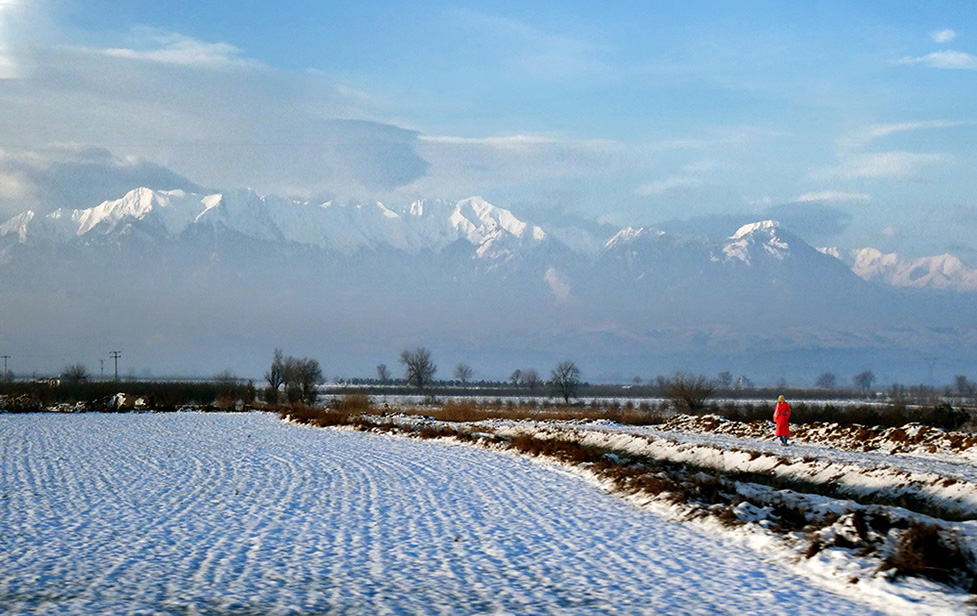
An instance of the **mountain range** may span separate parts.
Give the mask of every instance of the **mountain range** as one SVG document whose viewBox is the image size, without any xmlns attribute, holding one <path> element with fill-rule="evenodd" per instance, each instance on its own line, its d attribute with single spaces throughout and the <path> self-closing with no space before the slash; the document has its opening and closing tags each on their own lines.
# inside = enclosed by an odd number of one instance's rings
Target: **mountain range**
<svg viewBox="0 0 977 616">
<path fill-rule="evenodd" d="M 702 372 L 729 370 L 760 381 L 812 382 L 819 372 L 834 371 L 843 377 L 866 368 L 894 380 L 919 380 L 975 371 L 970 349 L 977 336 L 977 273 L 951 255 L 910 260 L 868 248 L 851 251 L 814 247 L 774 221 L 756 221 L 722 237 L 639 228 L 610 229 L 596 224 L 556 226 L 534 224 L 477 196 L 459 201 L 419 200 L 407 205 L 316 203 L 255 194 L 247 189 L 210 194 L 140 188 L 91 208 L 61 209 L 43 216 L 27 211 L 0 224 L 0 298 L 4 304 L 0 351 L 10 348 L 44 371 L 122 348 L 134 366 L 169 372 L 260 374 L 273 348 L 319 357 L 332 376 L 369 376 L 377 363 L 393 364 L 403 347 L 425 345 L 441 355 L 443 377 L 458 360 L 469 363 L 486 378 L 502 378 L 514 369 L 535 366 L 544 374 L 550 363 L 573 357 L 591 380 L 626 380 L 683 370 Z"/>
</svg>

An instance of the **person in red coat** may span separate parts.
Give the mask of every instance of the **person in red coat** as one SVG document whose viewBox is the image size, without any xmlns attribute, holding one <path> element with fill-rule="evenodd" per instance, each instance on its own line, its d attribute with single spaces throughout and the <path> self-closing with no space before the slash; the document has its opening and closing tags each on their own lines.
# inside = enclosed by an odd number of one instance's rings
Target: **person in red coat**
<svg viewBox="0 0 977 616">
<path fill-rule="evenodd" d="M 787 439 L 789 435 L 788 419 L 789 419 L 791 410 L 783 395 L 780 395 L 777 403 L 775 407 L 773 418 L 776 424 L 776 430 L 775 435 L 780 438 L 782 445 L 787 445 Z"/>
</svg>

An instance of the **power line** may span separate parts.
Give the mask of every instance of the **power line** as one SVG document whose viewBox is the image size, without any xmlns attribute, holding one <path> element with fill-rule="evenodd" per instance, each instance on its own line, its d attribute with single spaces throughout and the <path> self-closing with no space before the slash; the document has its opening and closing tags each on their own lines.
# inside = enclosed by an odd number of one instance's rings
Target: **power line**
<svg viewBox="0 0 977 616">
<path fill-rule="evenodd" d="M 121 356 L 121 351 L 110 351 L 110 358 L 114 359 L 115 369 L 115 380 L 118 381 L 118 361 Z"/>
</svg>

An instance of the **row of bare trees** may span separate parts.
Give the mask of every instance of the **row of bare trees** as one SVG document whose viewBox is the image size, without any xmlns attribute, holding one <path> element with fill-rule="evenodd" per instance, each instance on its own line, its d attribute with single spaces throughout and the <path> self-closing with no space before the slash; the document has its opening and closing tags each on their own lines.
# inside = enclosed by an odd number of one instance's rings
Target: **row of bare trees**
<svg viewBox="0 0 977 616">
<path fill-rule="evenodd" d="M 400 362 L 404 369 L 404 380 L 407 385 L 414 387 L 421 391 L 432 383 L 437 367 L 429 350 L 423 347 L 404 350 L 400 356 Z M 553 370 L 549 384 L 556 394 L 560 395 L 567 403 L 580 385 L 580 371 L 574 362 L 568 360 L 560 363 Z M 509 379 L 514 386 L 525 386 L 532 390 L 543 384 L 538 372 L 534 369 L 515 370 Z M 463 384 L 467 384 L 475 373 L 467 363 L 458 363 L 453 374 L 454 378 Z M 391 382 L 390 371 L 386 364 L 378 364 L 377 375 L 381 383 Z"/>
</svg>

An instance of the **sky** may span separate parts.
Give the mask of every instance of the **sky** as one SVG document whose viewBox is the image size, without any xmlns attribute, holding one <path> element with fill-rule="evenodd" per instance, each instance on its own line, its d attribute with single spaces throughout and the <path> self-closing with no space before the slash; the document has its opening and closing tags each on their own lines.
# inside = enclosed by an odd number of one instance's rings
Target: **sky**
<svg viewBox="0 0 977 616">
<path fill-rule="evenodd" d="M 84 208 L 123 194 L 132 183 L 207 191 L 249 187 L 261 193 L 313 199 L 404 204 L 421 197 L 464 198 L 477 194 L 534 222 L 570 214 L 618 226 L 667 225 L 724 229 L 722 222 L 777 217 L 814 246 L 872 247 L 909 256 L 952 253 L 977 266 L 977 6 L 970 2 L 522 2 L 265 2 L 0 0 L 0 220 L 26 209 Z"/>
</svg>

